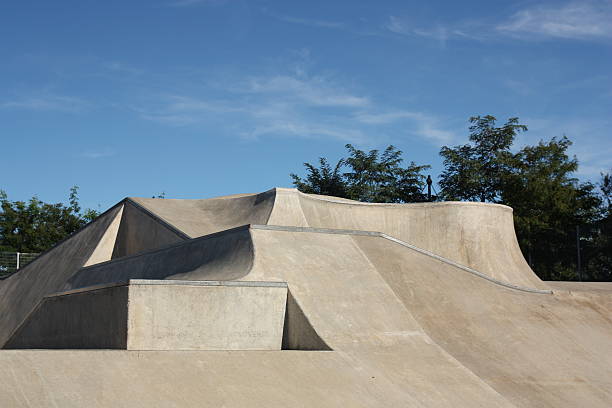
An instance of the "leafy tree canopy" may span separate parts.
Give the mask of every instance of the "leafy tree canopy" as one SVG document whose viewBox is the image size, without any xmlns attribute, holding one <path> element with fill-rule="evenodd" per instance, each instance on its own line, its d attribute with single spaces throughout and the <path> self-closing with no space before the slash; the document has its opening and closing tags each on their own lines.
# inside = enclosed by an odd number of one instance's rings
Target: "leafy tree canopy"
<svg viewBox="0 0 612 408">
<path fill-rule="evenodd" d="M 347 144 L 348 157 L 339 160 L 333 167 L 326 158 L 320 157 L 319 162 L 319 167 L 309 163 L 304 163 L 307 175 L 304 179 L 295 174 L 290 174 L 295 185 L 301 192 L 335 196 L 366 202 L 408 202 L 425 201 L 427 196 L 422 193 L 425 185 L 425 177 L 421 173 L 431 167 L 427 165 L 417 165 L 412 161 L 406 167 L 402 167 L 403 160 L 401 151 L 392 146 L 388 146 L 382 153 L 378 150 L 363 151 L 356 148 L 352 144 Z"/>
<path fill-rule="evenodd" d="M 495 127 L 496 118 L 489 115 L 470 118 L 470 143 L 462 146 L 444 147 L 440 151 L 445 168 L 440 177 L 443 198 L 452 200 L 486 201 L 505 204 L 513 207 L 516 232 L 523 253 L 535 272 L 543 279 L 558 280 L 578 279 L 577 251 L 576 242 L 579 237 L 581 255 L 585 258 L 581 268 L 585 275 L 593 279 L 608 279 L 610 262 L 600 256 L 607 242 L 605 229 L 602 223 L 605 219 L 605 190 L 609 193 L 610 179 L 602 175 L 601 194 L 593 183 L 580 183 L 574 175 L 578 168 L 578 160 L 566 153 L 572 142 L 565 136 L 540 142 L 533 146 L 525 146 L 514 153 L 511 149 L 518 132 L 527 131 L 527 127 L 519 123 L 518 118 L 511 118 L 501 127 Z M 594 266 L 595 259 L 601 260 L 599 266 Z M 602 267 L 607 261 L 609 267 Z"/>
<path fill-rule="evenodd" d="M 448 200 L 487 201 L 498 201 L 503 175 L 507 171 L 508 161 L 512 156 L 510 149 L 518 132 L 527 130 L 526 126 L 519 123 L 518 118 L 514 117 L 509 119 L 502 127 L 495 127 L 497 119 L 492 115 L 476 116 L 470 118 L 469 139 L 471 143 L 451 148 L 446 146 L 442 147 L 440 154 L 443 158 L 445 169 L 441 175 L 439 183 L 442 189 L 443 197 Z"/>
<path fill-rule="evenodd" d="M 4 191 L 0 189 L 0 251 L 19 252 L 43 252 L 82 227 L 99 215 L 97 211 L 91 209 L 81 210 L 78 197 L 78 185 L 70 188 L 69 205 L 44 203 L 35 196 L 28 201 L 10 201 Z"/>
</svg>

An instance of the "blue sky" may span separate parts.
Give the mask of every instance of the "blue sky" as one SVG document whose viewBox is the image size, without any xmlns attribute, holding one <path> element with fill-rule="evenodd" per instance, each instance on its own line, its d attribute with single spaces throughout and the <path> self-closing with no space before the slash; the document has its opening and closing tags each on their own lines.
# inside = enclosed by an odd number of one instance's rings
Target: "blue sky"
<svg viewBox="0 0 612 408">
<path fill-rule="evenodd" d="M 12 199 L 27 199 L 35 194 L 47 202 L 66 201 L 70 185 L 79 185 L 83 205 L 103 210 L 126 196 L 150 196 L 163 192 L 170 198 L 197 198 L 244 192 L 259 192 L 275 186 L 291 186 L 289 172 L 302 172 L 302 161 L 314 162 L 321 154 L 335 161 L 345 153 L 344 144 L 351 143 L 364 150 L 396 145 L 408 160 L 431 165 L 434 180 L 442 168 L 438 153 L 441 146 L 466 143 L 469 116 L 493 114 L 501 121 L 517 115 L 530 129 L 518 139 L 518 146 L 565 134 L 573 141 L 572 152 L 580 160 L 579 178 L 596 181 L 600 171 L 612 168 L 612 0 L 585 1 L 307 1 L 156 0 L 140 1 L 3 1 L 0 7 L 0 144 L 3 173 L 0 185 Z"/>
</svg>

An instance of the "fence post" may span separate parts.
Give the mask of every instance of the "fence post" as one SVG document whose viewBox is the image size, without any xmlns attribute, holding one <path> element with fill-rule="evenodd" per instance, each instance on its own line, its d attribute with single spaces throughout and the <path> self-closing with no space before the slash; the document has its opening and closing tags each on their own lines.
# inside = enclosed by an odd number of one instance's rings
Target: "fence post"
<svg viewBox="0 0 612 408">
<path fill-rule="evenodd" d="M 16 270 L 19 270 L 20 264 L 20 253 L 18 252 L 16 252 Z"/>
</svg>

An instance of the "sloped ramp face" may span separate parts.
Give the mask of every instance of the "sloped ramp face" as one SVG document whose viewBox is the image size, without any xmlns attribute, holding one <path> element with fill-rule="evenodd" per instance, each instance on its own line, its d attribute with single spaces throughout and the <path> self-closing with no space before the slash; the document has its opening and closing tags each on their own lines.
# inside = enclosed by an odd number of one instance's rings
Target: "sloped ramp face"
<svg viewBox="0 0 612 408">
<path fill-rule="evenodd" d="M 354 240 L 427 334 L 466 367 L 517 406 L 576 407 L 612 407 L 612 303 L 597 293 L 592 295 L 584 292 L 573 294 L 541 294 L 522 291 L 495 284 L 388 240 L 355 235 Z"/>
<path fill-rule="evenodd" d="M 166 247 L 135 255 L 122 258 L 80 269 L 65 284 L 63 290 L 69 290 L 103 284 L 126 281 L 130 279 L 218 280 L 237 280 L 248 274 L 252 266 L 253 258 L 253 249 L 251 236 L 248 227 L 243 227 L 195 239 L 185 241 Z"/>
<path fill-rule="evenodd" d="M 549 289 L 533 272 L 522 256 L 515 234 L 511 207 L 495 204 L 456 202 L 406 204 L 369 204 L 308 195 L 296 192 L 309 227 L 374 231 L 378 231 L 479 271 L 496 279 L 516 285 L 544 289 Z"/>
<path fill-rule="evenodd" d="M 82 348 L 94 349 L 105 348 L 136 350 L 281 350 L 287 295 L 287 284 L 278 282 L 157 281 L 145 280 L 132 280 L 126 283 L 62 293 L 46 297 L 6 344 L 6 349 L 43 348 L 77 349 Z"/>
<path fill-rule="evenodd" d="M 103 257 L 103 253 L 110 254 L 108 248 L 99 246 L 110 227 L 117 222 L 117 217 L 121 216 L 123 204 L 121 203 L 109 210 L 83 229 L 45 253 L 10 277 L 3 281 L 0 287 L 0 347 L 4 344 L 11 334 L 23 320 L 45 295 L 60 291 L 67 280 L 94 256 Z M 114 241 L 111 233 L 105 247 L 112 247 Z"/>
<path fill-rule="evenodd" d="M 156 216 L 149 213 L 129 199 L 125 202 L 117 237 L 114 246 L 111 259 L 114 259 L 136 254 L 169 245 L 189 239 L 187 235 L 165 223 Z"/>
<path fill-rule="evenodd" d="M 276 200 L 277 188 L 262 193 L 238 195 L 208 199 L 177 200 L 171 199 L 130 198 L 132 202 L 149 211 L 161 220 L 179 230 L 189 237 L 194 238 L 226 230 L 248 224 L 263 224 L 267 223 Z"/>
</svg>

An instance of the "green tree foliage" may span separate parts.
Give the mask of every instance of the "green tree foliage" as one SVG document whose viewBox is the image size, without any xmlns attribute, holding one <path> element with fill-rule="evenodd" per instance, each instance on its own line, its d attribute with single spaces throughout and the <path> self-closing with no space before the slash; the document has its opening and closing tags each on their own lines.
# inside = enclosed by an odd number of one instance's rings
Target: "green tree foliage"
<svg viewBox="0 0 612 408">
<path fill-rule="evenodd" d="M 572 175 L 578 168 L 577 159 L 568 157 L 567 150 L 572 143 L 565 137 L 559 139 L 554 138 L 547 142 L 541 141 L 538 145 L 525 147 L 512 156 L 508 170 L 500 190 L 501 202 L 514 208 L 515 224 L 519 243 L 532 267 L 544 278 L 552 280 L 567 280 L 576 279 L 576 225 L 583 233 L 588 233 L 599 218 L 601 201 L 595 191 L 595 186 L 590 183 L 579 183 Z"/>
<path fill-rule="evenodd" d="M 304 163 L 307 173 L 304 179 L 295 174 L 290 174 L 295 185 L 301 192 L 335 196 L 366 202 L 393 202 L 397 203 L 425 201 L 426 197 L 422 192 L 425 185 L 425 177 L 420 173 L 431 167 L 427 165 L 417 165 L 411 161 L 407 167 L 402 167 L 402 152 L 393 146 L 388 146 L 381 154 L 379 150 L 362 151 L 350 144 L 346 144 L 349 157 L 339 160 L 333 168 L 325 158 L 319 158 L 319 168 L 309 163 Z M 347 168 L 343 174 L 342 168 Z"/>
<path fill-rule="evenodd" d="M 447 199 L 454 199 L 501 203 L 511 206 L 514 210 L 515 225 L 520 246 L 526 258 L 534 270 L 544 280 L 568 280 L 577 279 L 577 231 L 580 237 L 581 253 L 587 262 L 582 265 L 583 278 L 600 280 L 609 268 L 609 257 L 602 256 L 603 247 L 608 243 L 605 239 L 603 200 L 592 183 L 580 183 L 573 175 L 579 167 L 575 157 L 569 157 L 567 150 L 572 144 L 566 136 L 541 142 L 534 146 L 526 146 L 514 153 L 510 150 L 518 132 L 527 130 L 527 126 L 519 124 L 518 118 L 510 118 L 502 128 L 495 127 L 496 118 L 490 115 L 482 117 L 478 116 L 470 118 L 470 144 L 452 147 L 443 147 L 440 152 L 444 160 L 445 169 L 439 178 L 443 196 Z M 607 262 L 608 269 L 601 266 Z"/>
<path fill-rule="evenodd" d="M 78 186 L 73 186 L 70 191 L 68 206 L 61 203 L 51 204 L 42 202 L 36 197 L 32 197 L 28 202 L 22 201 L 10 201 L 6 193 L 0 189 L 0 251 L 35 252 L 43 252 L 82 227 L 99 215 L 97 211 L 88 209 L 81 213 L 78 196 Z"/>
<path fill-rule="evenodd" d="M 493 115 L 470 117 L 469 139 L 471 143 L 461 146 L 449 147 L 443 146 L 439 154 L 444 158 L 445 169 L 441 176 L 440 185 L 445 199 L 449 200 L 486 201 L 497 201 L 503 177 L 507 170 L 507 163 L 511 155 L 510 148 L 518 132 L 527 130 L 526 126 L 518 123 L 518 117 L 511 118 L 501 127 L 495 127 L 496 119 Z"/>
<path fill-rule="evenodd" d="M 304 180 L 294 173 L 290 175 L 296 188 L 304 193 L 313 194 L 327 195 L 339 197 L 347 197 L 348 186 L 340 170 L 344 164 L 344 159 L 339 160 L 336 165 L 332 168 L 326 158 L 321 157 L 319 160 L 319 168 L 309 163 L 303 163 L 307 170 L 307 175 Z"/>
<path fill-rule="evenodd" d="M 591 233 L 589 239 L 585 240 L 586 266 L 592 280 L 603 281 L 612 281 L 612 177 L 610 172 L 601 174 L 601 179 L 599 183 L 599 191 L 602 205 L 601 208 L 601 216 L 598 222 L 594 226 L 594 233 Z"/>
</svg>

